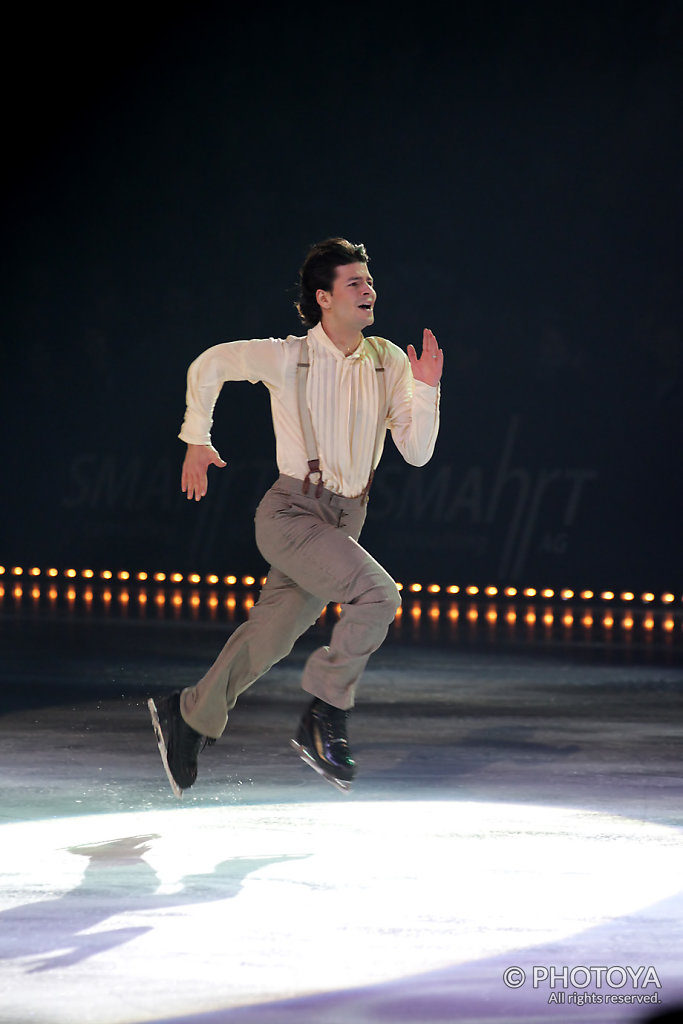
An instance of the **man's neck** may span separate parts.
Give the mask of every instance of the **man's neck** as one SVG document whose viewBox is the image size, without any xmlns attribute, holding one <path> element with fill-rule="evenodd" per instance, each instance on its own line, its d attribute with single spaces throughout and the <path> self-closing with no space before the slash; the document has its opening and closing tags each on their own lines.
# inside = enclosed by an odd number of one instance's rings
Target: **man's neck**
<svg viewBox="0 0 683 1024">
<path fill-rule="evenodd" d="M 328 321 L 323 317 L 321 325 L 327 336 L 335 347 L 339 349 L 344 355 L 352 354 L 358 347 L 363 340 L 363 336 L 361 332 L 355 328 L 344 328 Z"/>
</svg>

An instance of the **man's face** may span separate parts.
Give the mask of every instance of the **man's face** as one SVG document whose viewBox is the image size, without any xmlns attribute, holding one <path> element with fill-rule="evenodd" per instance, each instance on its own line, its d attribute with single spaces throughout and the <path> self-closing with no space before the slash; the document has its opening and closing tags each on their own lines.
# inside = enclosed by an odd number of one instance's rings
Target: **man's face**
<svg viewBox="0 0 683 1024">
<path fill-rule="evenodd" d="M 376 299 L 376 293 L 373 286 L 373 281 L 366 264 L 358 262 L 336 267 L 336 275 L 330 291 L 318 290 L 316 297 L 323 312 L 323 319 L 338 327 L 351 328 L 361 331 L 374 323 L 374 306 Z"/>
</svg>

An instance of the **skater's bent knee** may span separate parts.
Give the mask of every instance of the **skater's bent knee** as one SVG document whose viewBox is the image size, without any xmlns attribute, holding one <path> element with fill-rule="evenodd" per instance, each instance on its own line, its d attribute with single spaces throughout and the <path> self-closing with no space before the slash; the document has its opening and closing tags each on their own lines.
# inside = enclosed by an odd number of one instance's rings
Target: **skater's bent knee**
<svg viewBox="0 0 683 1024">
<path fill-rule="evenodd" d="M 394 580 L 386 573 L 375 570 L 357 579 L 354 588 L 356 592 L 348 603 L 352 605 L 363 606 L 372 617 L 378 621 L 383 620 L 390 624 L 401 606 L 401 596 Z"/>
<path fill-rule="evenodd" d="M 391 603 L 392 621 L 402 605 L 402 599 L 399 590 L 394 583 Z"/>
<path fill-rule="evenodd" d="M 386 613 L 386 618 L 388 622 L 392 622 L 401 604 L 401 596 L 395 583 L 390 577 L 379 586 L 374 588 L 372 593 L 374 601 L 383 608 Z"/>
</svg>

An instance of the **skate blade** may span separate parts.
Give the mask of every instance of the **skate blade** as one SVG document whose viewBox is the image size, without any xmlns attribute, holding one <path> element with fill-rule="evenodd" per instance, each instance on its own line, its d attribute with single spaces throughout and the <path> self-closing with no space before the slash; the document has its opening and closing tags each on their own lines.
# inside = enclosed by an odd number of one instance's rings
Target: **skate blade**
<svg viewBox="0 0 683 1024">
<path fill-rule="evenodd" d="M 167 749 L 162 730 L 156 705 L 154 700 L 151 697 L 147 702 L 158 747 L 166 774 L 172 790 L 175 795 L 178 799 L 182 799 L 183 792 L 173 777 L 168 762 Z"/>
<path fill-rule="evenodd" d="M 312 768 L 328 782 L 342 793 L 349 794 L 352 784 L 350 781 L 340 780 L 323 769 L 304 746 L 300 744 L 295 740 L 291 739 L 290 744 L 304 762 Z"/>
</svg>

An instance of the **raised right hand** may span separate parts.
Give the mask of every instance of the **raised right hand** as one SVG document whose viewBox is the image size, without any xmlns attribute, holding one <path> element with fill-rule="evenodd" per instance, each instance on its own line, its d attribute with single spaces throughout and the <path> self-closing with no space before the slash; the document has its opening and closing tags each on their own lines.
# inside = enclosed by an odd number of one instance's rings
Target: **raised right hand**
<svg viewBox="0 0 683 1024">
<path fill-rule="evenodd" d="M 188 500 L 199 500 L 206 495 L 208 484 L 207 470 L 210 465 L 214 465 L 220 468 L 226 467 L 226 462 L 222 460 L 218 452 L 212 447 L 208 445 L 201 445 L 187 444 L 187 452 L 183 464 L 181 478 L 181 491 L 186 492 Z"/>
</svg>

